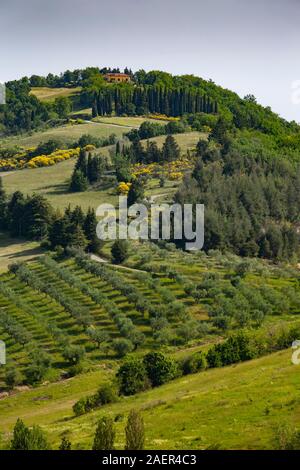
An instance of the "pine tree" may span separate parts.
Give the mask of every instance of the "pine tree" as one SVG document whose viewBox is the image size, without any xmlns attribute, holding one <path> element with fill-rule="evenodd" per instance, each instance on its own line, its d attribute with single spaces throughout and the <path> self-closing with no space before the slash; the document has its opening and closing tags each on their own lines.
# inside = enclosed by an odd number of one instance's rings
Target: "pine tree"
<svg viewBox="0 0 300 470">
<path fill-rule="evenodd" d="M 113 244 L 111 249 L 112 259 L 113 263 L 117 264 L 121 264 L 122 263 L 127 259 L 128 255 L 128 248 L 129 248 L 127 240 L 116 240 Z"/>
<path fill-rule="evenodd" d="M 31 430 L 25 425 L 21 419 L 18 419 L 15 425 L 13 433 L 13 437 L 11 443 L 10 450 L 49 450 L 49 445 L 43 432 L 39 426 L 34 426 Z"/>
<path fill-rule="evenodd" d="M 72 212 L 70 218 L 70 222 L 76 224 L 74 225 L 78 225 L 83 226 L 83 225 L 85 221 L 85 216 L 81 207 L 77 205 Z"/>
<path fill-rule="evenodd" d="M 68 246 L 85 249 L 87 247 L 88 243 L 84 232 L 80 225 L 77 225 L 73 224 L 70 229 L 68 242 Z"/>
<path fill-rule="evenodd" d="M 90 183 L 98 182 L 102 175 L 103 171 L 103 160 L 102 158 L 97 156 L 93 157 L 91 156 L 93 155 L 89 154 L 87 168 L 87 177 Z"/>
<path fill-rule="evenodd" d="M 127 199 L 128 205 L 129 206 L 130 206 L 138 202 L 141 202 L 144 198 L 144 188 L 142 183 L 140 179 L 138 178 L 137 178 L 133 180 L 129 190 Z"/>
<path fill-rule="evenodd" d="M 87 163 L 86 152 L 82 149 L 81 148 L 80 153 L 75 166 L 75 170 L 80 170 L 85 177 L 87 176 Z"/>
<path fill-rule="evenodd" d="M 176 141 L 172 135 L 168 135 L 163 145 L 162 154 L 163 161 L 170 161 L 178 159 L 180 155 L 180 149 Z"/>
<path fill-rule="evenodd" d="M 144 450 L 145 433 L 144 428 L 144 423 L 143 419 L 141 415 L 138 411 L 134 409 L 130 411 L 127 422 L 126 429 L 125 427 L 126 441 L 125 450 Z"/>
<path fill-rule="evenodd" d="M 115 431 L 114 424 L 112 419 L 108 417 L 102 417 L 99 421 L 96 430 L 94 438 L 93 446 L 92 450 L 114 450 Z"/>
<path fill-rule="evenodd" d="M 68 218 L 66 217 L 58 217 L 51 225 L 50 229 L 49 230 L 48 238 L 52 249 L 55 249 L 60 246 L 64 248 L 68 245 L 68 241 L 70 233 L 69 232 L 70 222 Z"/>
<path fill-rule="evenodd" d="M 29 428 L 27 428 L 23 422 L 19 417 L 14 427 L 13 434 L 13 436 L 10 447 L 11 450 L 29 450 L 30 446 L 30 432 Z"/>
<path fill-rule="evenodd" d="M 25 236 L 25 228 L 24 215 L 26 202 L 24 196 L 20 191 L 16 191 L 12 196 L 8 204 L 8 215 L 7 213 L 8 221 L 8 226 L 11 236 Z"/>
<path fill-rule="evenodd" d="M 23 229 L 24 235 L 31 239 L 40 240 L 47 236 L 48 229 L 52 221 L 53 213 L 52 208 L 49 203 L 45 197 L 39 194 L 35 194 L 32 196 L 27 198 L 26 203 L 24 208 L 23 219 Z"/>
<path fill-rule="evenodd" d="M 84 175 L 80 170 L 75 170 L 72 176 L 70 186 L 70 191 L 75 192 L 82 192 L 86 191 L 88 187 L 88 183 L 87 179 Z"/>
<path fill-rule="evenodd" d="M 87 249 L 91 252 L 95 253 L 99 253 L 102 247 L 102 242 L 98 239 L 96 231 L 97 224 L 97 220 L 94 209 L 89 208 L 85 219 L 83 227 L 85 235 L 88 241 L 88 244 Z"/>
</svg>

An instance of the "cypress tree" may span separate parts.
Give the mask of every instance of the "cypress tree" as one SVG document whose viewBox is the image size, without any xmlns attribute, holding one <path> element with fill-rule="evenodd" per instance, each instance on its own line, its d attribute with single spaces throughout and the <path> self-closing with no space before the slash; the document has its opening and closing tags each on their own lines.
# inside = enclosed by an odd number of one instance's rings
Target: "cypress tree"
<svg viewBox="0 0 300 470">
<path fill-rule="evenodd" d="M 83 227 L 85 235 L 88 241 L 88 247 L 87 245 L 88 250 L 94 253 L 99 253 L 101 249 L 102 245 L 102 241 L 98 239 L 96 231 L 97 224 L 97 220 L 94 209 L 89 208 L 85 219 Z"/>
<path fill-rule="evenodd" d="M 108 417 L 102 417 L 99 421 L 96 430 L 92 450 L 114 450 L 115 431 L 114 424 L 112 419 Z"/>
<path fill-rule="evenodd" d="M 75 170 L 80 170 L 85 177 L 87 176 L 87 161 L 86 152 L 82 149 L 81 148 L 80 153 L 75 166 Z"/>
<path fill-rule="evenodd" d="M 138 411 L 134 409 L 130 411 L 127 422 L 126 429 L 125 427 L 126 441 L 125 450 L 144 450 L 145 433 L 144 428 L 144 423 L 143 419 L 141 415 Z"/>
</svg>

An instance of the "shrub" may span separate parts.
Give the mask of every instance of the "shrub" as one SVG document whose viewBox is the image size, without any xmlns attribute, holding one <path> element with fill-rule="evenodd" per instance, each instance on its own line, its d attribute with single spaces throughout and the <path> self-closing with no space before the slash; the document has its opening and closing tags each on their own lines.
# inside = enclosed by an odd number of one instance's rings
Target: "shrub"
<svg viewBox="0 0 300 470">
<path fill-rule="evenodd" d="M 29 357 L 32 362 L 27 368 L 25 372 L 26 379 L 27 383 L 33 385 L 42 381 L 47 373 L 51 366 L 52 360 L 51 356 L 43 351 L 39 350 L 35 350 L 30 353 Z"/>
<path fill-rule="evenodd" d="M 119 339 L 114 340 L 112 344 L 115 351 L 118 357 L 123 357 L 128 353 L 133 351 L 134 347 L 131 341 L 127 339 L 123 338 L 119 338 Z"/>
<path fill-rule="evenodd" d="M 116 388 L 113 385 L 108 383 L 101 386 L 98 391 L 96 395 L 96 398 L 97 404 L 103 405 L 116 402 L 118 400 L 118 396 Z"/>
<path fill-rule="evenodd" d="M 59 450 L 71 450 L 71 443 L 69 439 L 67 437 L 63 436 L 61 440 L 61 443 L 59 447 Z"/>
<path fill-rule="evenodd" d="M 83 358 L 85 354 L 85 350 L 84 347 L 75 345 L 69 345 L 64 349 L 62 354 L 65 360 L 67 360 L 71 365 L 78 364 Z"/>
<path fill-rule="evenodd" d="M 130 360 L 121 365 L 116 375 L 119 381 L 119 389 L 121 394 L 126 395 L 133 395 L 150 387 L 149 381 L 147 375 L 144 363 L 139 360 Z"/>
<path fill-rule="evenodd" d="M 207 365 L 206 357 L 204 353 L 202 352 L 198 352 L 189 357 L 185 359 L 182 366 L 184 375 L 195 373 L 200 371 L 206 369 Z"/>
<path fill-rule="evenodd" d="M 275 450 L 300 450 L 300 431 L 293 428 L 289 425 L 285 423 L 280 424 L 276 431 L 275 436 Z"/>
<path fill-rule="evenodd" d="M 241 332 L 239 334 L 229 337 L 224 343 L 215 345 L 208 351 L 207 356 L 207 360 L 209 367 L 218 367 L 228 365 L 242 361 L 249 360 L 257 356 L 257 352 L 253 347 L 248 336 Z"/>
<path fill-rule="evenodd" d="M 151 352 L 144 356 L 143 361 L 147 375 L 153 387 L 161 385 L 175 378 L 178 373 L 177 367 L 175 362 L 169 358 L 165 357 L 162 353 Z"/>
<path fill-rule="evenodd" d="M 8 388 L 12 389 L 16 386 L 22 383 L 23 379 L 22 375 L 20 371 L 14 367 L 11 367 L 6 370 L 5 378 L 5 382 L 8 387 Z"/>
<path fill-rule="evenodd" d="M 74 414 L 77 416 L 83 415 L 86 411 L 86 398 L 82 398 L 74 404 L 72 409 L 73 409 Z"/>
</svg>

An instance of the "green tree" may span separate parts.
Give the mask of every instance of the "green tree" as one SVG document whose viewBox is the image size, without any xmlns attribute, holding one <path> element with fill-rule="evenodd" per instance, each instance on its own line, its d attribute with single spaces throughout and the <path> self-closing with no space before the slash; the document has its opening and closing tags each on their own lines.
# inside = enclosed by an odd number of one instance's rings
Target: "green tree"
<svg viewBox="0 0 300 470">
<path fill-rule="evenodd" d="M 88 251 L 92 252 L 93 253 L 99 253 L 103 245 L 102 241 L 98 238 L 96 231 L 97 225 L 97 220 L 94 209 L 89 208 L 84 221 L 83 228 L 86 237 L 88 241 L 88 245 L 87 247 Z"/>
<path fill-rule="evenodd" d="M 103 347 L 104 344 L 109 342 L 110 338 L 109 334 L 104 330 L 100 328 L 90 327 L 87 329 L 87 333 L 91 340 L 96 343 L 98 348 Z"/>
<path fill-rule="evenodd" d="M 76 164 L 74 170 L 79 170 L 86 178 L 87 176 L 87 164 L 88 166 L 87 159 L 87 154 L 85 150 L 81 148 L 80 151 L 79 156 L 76 162 Z"/>
<path fill-rule="evenodd" d="M 64 119 L 68 117 L 69 113 L 71 112 L 72 106 L 70 99 L 66 97 L 59 97 L 55 99 L 55 105 L 54 103 L 55 109 L 59 117 Z"/>
<path fill-rule="evenodd" d="M 130 411 L 125 429 L 126 441 L 125 450 L 143 450 L 144 448 L 145 436 L 144 421 L 141 415 L 137 410 L 134 409 Z"/>
<path fill-rule="evenodd" d="M 169 381 L 176 376 L 177 371 L 175 362 L 172 359 L 165 357 L 162 353 L 152 352 L 144 356 L 143 361 L 147 375 L 151 382 L 153 387 L 161 385 Z"/>
<path fill-rule="evenodd" d="M 52 359 L 50 355 L 44 351 L 35 349 L 29 353 L 30 363 L 25 372 L 27 382 L 31 384 L 35 384 L 41 382 L 44 378 L 51 367 L 52 363 Z"/>
<path fill-rule="evenodd" d="M 126 395 L 133 395 L 141 391 L 146 390 L 150 386 L 145 366 L 143 362 L 135 359 L 131 359 L 120 366 L 116 375 L 119 381 L 119 389 L 121 394 Z"/>
<path fill-rule="evenodd" d="M 62 354 L 65 360 L 66 359 L 71 365 L 77 364 L 83 359 L 85 354 L 85 350 L 83 346 L 75 345 L 69 345 L 64 349 Z"/>
<path fill-rule="evenodd" d="M 118 357 L 123 357 L 127 354 L 133 351 L 134 347 L 134 346 L 130 340 L 125 338 L 118 338 L 113 341 L 112 346 Z"/>
<path fill-rule="evenodd" d="M 59 450 L 65 450 L 63 451 L 70 450 L 71 450 L 71 443 L 69 439 L 67 437 L 63 436 L 61 440 L 60 447 L 59 445 Z"/>
<path fill-rule="evenodd" d="M 45 436 L 45 435 L 39 426 L 35 426 L 31 429 L 25 426 L 25 425 L 21 419 L 18 419 L 14 427 L 13 436 L 10 447 L 11 450 L 49 450 L 49 445 Z"/>
<path fill-rule="evenodd" d="M 114 444 L 116 432 L 115 431 L 114 424 L 112 419 L 108 417 L 102 417 L 99 421 L 96 430 L 92 450 L 114 450 Z"/>
<path fill-rule="evenodd" d="M 23 380 L 23 377 L 21 373 L 18 369 L 14 367 L 11 367 L 6 370 L 5 378 L 5 382 L 7 386 L 11 389 L 12 389 L 16 386 L 21 384 Z"/>
<path fill-rule="evenodd" d="M 180 156 L 180 149 L 176 141 L 172 135 L 167 135 L 167 136 L 163 145 L 162 152 L 162 157 L 163 161 L 170 162 L 168 161 L 177 160 Z"/>
<path fill-rule="evenodd" d="M 73 173 L 71 178 L 70 189 L 71 192 L 83 192 L 87 190 L 88 186 L 88 180 L 80 170 L 75 170 Z"/>
<path fill-rule="evenodd" d="M 144 187 L 143 183 L 140 178 L 135 178 L 133 180 L 129 190 L 127 199 L 128 205 L 129 206 L 130 206 L 136 203 L 142 202 L 144 198 Z"/>
<path fill-rule="evenodd" d="M 77 225 L 71 224 L 70 228 L 70 232 L 68 234 L 68 246 L 85 249 L 87 247 L 88 243 L 83 230 L 80 225 L 76 224 Z"/>
<path fill-rule="evenodd" d="M 113 263 L 117 264 L 121 264 L 122 263 L 128 258 L 129 254 L 129 245 L 127 240 L 116 240 L 113 244 L 111 250 L 112 259 Z"/>
</svg>

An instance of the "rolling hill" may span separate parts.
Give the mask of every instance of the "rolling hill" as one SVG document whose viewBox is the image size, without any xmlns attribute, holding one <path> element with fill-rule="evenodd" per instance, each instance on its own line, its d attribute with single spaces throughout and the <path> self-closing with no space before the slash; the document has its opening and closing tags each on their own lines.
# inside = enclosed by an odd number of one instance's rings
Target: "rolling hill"
<svg viewBox="0 0 300 470">
<path fill-rule="evenodd" d="M 108 380 L 112 373 L 108 367 L 76 377 L 62 383 L 50 384 L 0 400 L 1 424 L 4 442 L 8 437 L 18 415 L 29 425 L 40 424 L 47 433 L 52 445 L 57 447 L 62 436 L 67 435 L 76 448 L 90 448 L 96 424 L 100 416 L 106 415 L 119 418 L 116 422 L 117 433 L 116 444 L 117 449 L 122 449 L 124 445 L 124 427 L 127 414 L 133 406 L 141 411 L 146 423 L 146 449 L 205 449 L 209 448 L 234 449 L 274 449 L 276 431 L 281 424 L 299 425 L 300 415 L 300 405 L 299 401 L 300 377 L 296 366 L 291 363 L 291 350 L 286 350 L 263 358 L 224 368 L 203 372 L 179 379 L 156 389 L 129 398 L 74 419 L 71 408 L 75 401 L 86 394 L 95 392 L 102 382 Z"/>
</svg>

